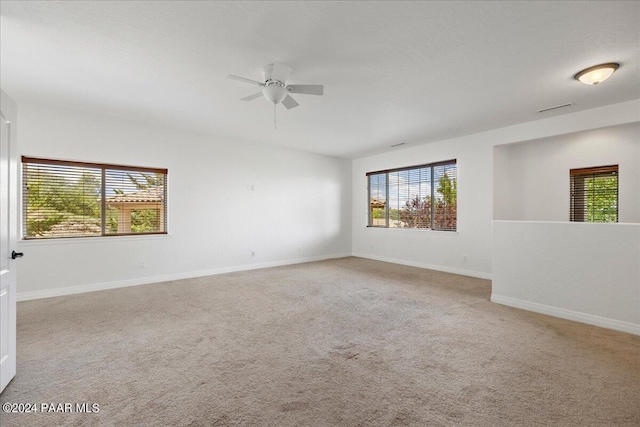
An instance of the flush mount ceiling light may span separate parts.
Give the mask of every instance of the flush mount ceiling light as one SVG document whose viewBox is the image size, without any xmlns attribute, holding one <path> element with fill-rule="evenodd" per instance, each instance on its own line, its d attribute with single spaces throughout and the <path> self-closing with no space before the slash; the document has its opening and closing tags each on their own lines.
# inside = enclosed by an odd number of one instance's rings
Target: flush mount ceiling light
<svg viewBox="0 0 640 427">
<path fill-rule="evenodd" d="M 592 85 L 596 85 L 610 77 L 619 67 L 621 65 L 617 63 L 606 63 L 587 68 L 581 71 L 574 76 L 575 79 L 585 84 Z"/>
</svg>

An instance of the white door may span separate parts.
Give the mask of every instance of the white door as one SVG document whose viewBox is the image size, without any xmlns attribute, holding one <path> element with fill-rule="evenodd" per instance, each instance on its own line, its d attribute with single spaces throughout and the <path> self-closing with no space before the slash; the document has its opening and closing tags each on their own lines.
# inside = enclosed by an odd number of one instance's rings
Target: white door
<svg viewBox="0 0 640 427">
<path fill-rule="evenodd" d="M 12 251 L 16 249 L 15 245 L 17 236 L 17 212 L 18 201 L 16 141 L 16 105 L 2 90 L 1 94 L 0 117 L 1 132 L 0 137 L 0 393 L 16 374 L 16 280 L 15 261 L 12 257 Z"/>
</svg>

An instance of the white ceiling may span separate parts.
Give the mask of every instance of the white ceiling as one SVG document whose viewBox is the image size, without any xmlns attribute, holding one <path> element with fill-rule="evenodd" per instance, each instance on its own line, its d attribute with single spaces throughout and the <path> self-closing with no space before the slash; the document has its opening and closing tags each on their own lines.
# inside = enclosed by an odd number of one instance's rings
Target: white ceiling
<svg viewBox="0 0 640 427">
<path fill-rule="evenodd" d="M 389 150 L 394 143 L 421 144 L 542 118 L 640 98 L 640 2 L 137 2 L 1 2 L 1 87 L 18 101 L 33 101 L 202 132 L 351 158 Z M 289 83 L 325 84 L 325 96 L 294 96 L 301 106 L 289 111 L 278 105 L 278 130 L 273 129 L 273 107 L 263 98 L 244 103 L 238 99 L 256 92 L 256 87 L 224 78 L 229 73 L 260 80 L 259 67 L 272 62 L 281 62 L 294 67 Z M 607 81 L 596 87 L 584 86 L 571 78 L 578 70 L 604 62 L 621 62 L 621 68 Z M 542 115 L 537 110 L 571 102 L 574 106 Z"/>
</svg>

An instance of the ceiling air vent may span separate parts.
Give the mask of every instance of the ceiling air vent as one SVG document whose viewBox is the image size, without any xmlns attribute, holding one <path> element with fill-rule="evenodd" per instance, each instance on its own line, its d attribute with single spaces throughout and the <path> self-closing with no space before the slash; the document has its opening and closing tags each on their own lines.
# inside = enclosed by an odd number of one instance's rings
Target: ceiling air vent
<svg viewBox="0 0 640 427">
<path fill-rule="evenodd" d="M 543 113 L 560 109 L 572 106 L 571 102 L 566 104 L 560 105 L 547 108 L 539 110 L 538 112 L 541 113 Z"/>
</svg>

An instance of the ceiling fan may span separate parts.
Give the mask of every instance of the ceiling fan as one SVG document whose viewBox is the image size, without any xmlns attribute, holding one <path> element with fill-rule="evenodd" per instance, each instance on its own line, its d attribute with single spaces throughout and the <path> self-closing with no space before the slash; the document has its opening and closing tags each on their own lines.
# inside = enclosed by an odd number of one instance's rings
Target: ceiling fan
<svg viewBox="0 0 640 427">
<path fill-rule="evenodd" d="M 263 66 L 261 70 L 264 82 L 261 82 L 234 75 L 227 75 L 227 78 L 256 85 L 262 88 L 260 92 L 248 96 L 241 99 L 241 101 L 249 101 L 258 98 L 262 95 L 275 106 L 276 104 L 281 103 L 288 109 L 294 108 L 299 105 L 289 94 L 318 95 L 323 95 L 323 85 L 301 85 L 297 84 L 287 85 L 286 83 L 292 71 L 292 68 L 280 63 L 274 63 Z"/>
</svg>

